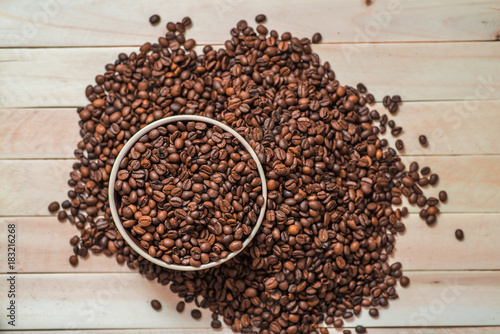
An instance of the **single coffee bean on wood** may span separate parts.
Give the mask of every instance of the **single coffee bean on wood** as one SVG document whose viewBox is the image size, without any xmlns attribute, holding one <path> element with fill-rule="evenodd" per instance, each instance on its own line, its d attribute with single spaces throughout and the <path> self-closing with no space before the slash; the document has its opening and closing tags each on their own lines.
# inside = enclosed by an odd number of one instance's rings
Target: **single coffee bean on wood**
<svg viewBox="0 0 500 334">
<path fill-rule="evenodd" d="M 316 44 L 321 42 L 322 40 L 322 36 L 319 32 L 315 33 L 312 37 L 312 43 L 315 43 Z"/>
<path fill-rule="evenodd" d="M 161 20 L 160 16 L 156 14 L 152 15 L 149 19 L 149 23 L 150 21 L 151 25 L 157 25 Z"/>
<path fill-rule="evenodd" d="M 49 212 L 54 213 L 58 211 L 60 207 L 59 203 L 55 201 L 53 202 L 51 202 L 48 207 Z"/>
<path fill-rule="evenodd" d="M 458 228 L 455 232 L 456 239 L 459 240 L 463 240 L 464 238 L 464 234 L 463 230 L 459 229 Z"/>
<path fill-rule="evenodd" d="M 420 135 L 419 137 L 419 141 L 422 146 L 426 146 L 428 142 L 427 139 L 428 138 L 424 135 Z"/>
<path fill-rule="evenodd" d="M 267 19 L 265 15 L 264 14 L 260 14 L 255 17 L 255 21 L 258 23 L 264 23 L 266 20 Z"/>
<path fill-rule="evenodd" d="M 162 309 L 162 304 L 157 300 L 155 299 L 151 301 L 151 305 L 154 310 L 158 311 Z"/>
</svg>

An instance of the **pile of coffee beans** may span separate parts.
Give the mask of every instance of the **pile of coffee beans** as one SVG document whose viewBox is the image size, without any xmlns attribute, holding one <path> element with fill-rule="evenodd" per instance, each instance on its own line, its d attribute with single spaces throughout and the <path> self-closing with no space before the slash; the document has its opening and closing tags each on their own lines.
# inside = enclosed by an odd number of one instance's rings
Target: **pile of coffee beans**
<svg viewBox="0 0 500 334">
<path fill-rule="evenodd" d="M 160 259 L 169 264 L 185 265 L 196 267 L 226 258 L 231 252 L 236 252 L 242 249 L 244 240 L 249 236 L 258 219 L 264 200 L 262 193 L 262 182 L 257 169 L 257 164 L 234 136 L 217 126 L 210 126 L 205 122 L 173 123 L 155 128 L 136 142 L 120 164 L 114 189 L 117 193 L 118 212 L 123 225 L 151 257 Z"/>
<path fill-rule="evenodd" d="M 218 51 L 207 45 L 199 55 L 193 49 L 196 42 L 183 34 L 192 21 L 187 17 L 180 22 L 167 24 L 167 32 L 154 43 L 144 43 L 137 52 L 120 55 L 85 91 L 91 103 L 78 109 L 82 137 L 75 152 L 77 160 L 70 174 L 68 200 L 61 204 L 69 213 L 68 218 L 82 233 L 71 240 L 75 255 L 86 257 L 88 252 L 114 255 L 117 261 L 136 269 L 148 279 L 167 286 L 186 302 L 194 302 L 198 308 L 209 308 L 213 313 L 211 326 L 218 328 L 224 323 L 238 333 L 327 333 L 328 329 L 320 325 L 343 327 L 343 321 L 369 308 L 369 315 L 376 317 L 378 308 L 387 306 L 390 300 L 397 298 L 396 284 L 409 285 L 411 281 L 403 275 L 401 263 L 389 263 L 398 234 L 406 229 L 401 219 L 409 213 L 406 207 L 400 208 L 403 196 L 422 209 L 420 216 L 429 224 L 434 224 L 439 214 L 439 199 L 425 196 L 422 187 L 437 184 L 439 178 L 428 169 L 420 174 L 417 162 L 407 168 L 385 139 L 380 138 L 390 127 L 392 135 L 399 136 L 403 131 L 386 114 L 369 107 L 376 100 L 362 83 L 354 87 L 340 84 L 328 62 L 322 62 L 312 48 L 310 39 L 294 37 L 290 32 L 279 33 L 260 24 L 255 30 L 242 19 L 230 32 L 231 37 Z M 141 128 L 155 120 L 177 114 L 200 115 L 216 119 L 230 126 L 247 139 L 264 167 L 269 191 L 265 219 L 252 243 L 233 259 L 218 267 L 194 272 L 171 271 L 152 264 L 136 254 L 121 238 L 111 217 L 108 200 L 109 174 L 116 157 L 126 141 Z M 383 104 L 390 114 L 396 114 L 401 103 L 400 96 L 384 97 Z M 156 205 L 154 191 L 138 196 Z M 364 333 L 366 328 L 358 326 L 355 332 Z"/>
</svg>

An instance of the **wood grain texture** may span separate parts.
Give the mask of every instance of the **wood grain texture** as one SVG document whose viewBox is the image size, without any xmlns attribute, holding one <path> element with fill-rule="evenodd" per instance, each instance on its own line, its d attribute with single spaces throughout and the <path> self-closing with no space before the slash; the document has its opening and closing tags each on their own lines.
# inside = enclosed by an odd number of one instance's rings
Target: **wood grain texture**
<svg viewBox="0 0 500 334">
<path fill-rule="evenodd" d="M 17 285 L 19 293 L 17 300 L 18 329 L 80 329 L 101 328 L 105 329 L 120 328 L 206 328 L 211 314 L 204 309 L 202 320 L 197 321 L 192 319 L 189 314 L 194 305 L 188 304 L 185 311 L 180 315 L 174 310 L 179 299 L 167 288 L 133 273 L 129 274 L 93 274 L 81 273 L 77 275 L 57 274 L 25 274 L 17 275 Z M 500 272 L 436 272 L 413 272 L 409 274 L 411 280 L 410 289 L 398 288 L 399 300 L 394 301 L 386 310 L 382 310 L 378 319 L 372 319 L 364 309 L 360 317 L 346 322 L 346 326 L 355 326 L 360 324 L 366 326 L 396 327 L 409 326 L 413 327 L 430 326 L 495 326 L 500 324 L 500 291 L 498 287 Z M 157 299 L 164 305 L 161 312 L 154 311 L 149 304 L 152 299 Z M 6 275 L 0 275 L 0 288 L 5 292 Z M 4 307 L 6 301 L 2 301 L 0 307 Z"/>
<path fill-rule="evenodd" d="M 262 12 L 268 17 L 267 26 L 280 32 L 289 31 L 302 37 L 310 37 L 317 31 L 323 33 L 323 42 L 372 42 L 493 40 L 500 34 L 500 21 L 496 12 L 500 7 L 497 1 L 474 1 L 473 5 L 465 1 L 439 1 L 427 0 L 415 2 L 408 0 L 393 1 L 387 0 L 377 0 L 367 7 L 363 1 L 319 0 L 305 2 L 298 0 L 288 1 L 282 0 L 269 2 L 264 0 L 251 1 L 235 0 L 193 1 L 157 0 L 149 1 L 147 6 L 131 0 L 105 2 L 94 0 L 76 2 L 65 0 L 48 0 L 37 3 L 27 0 L 4 0 L 0 12 L 0 47 L 31 46 L 89 46 L 138 45 L 165 32 L 165 24 L 169 21 L 180 21 L 185 15 L 192 18 L 193 26 L 188 33 L 202 43 L 220 43 L 228 38 L 229 30 L 241 19 L 245 19 L 255 27 L 254 17 Z M 148 18 L 155 13 L 162 17 L 162 21 L 156 28 L 149 25 Z"/>
<path fill-rule="evenodd" d="M 439 100 L 465 100 L 500 99 L 500 69 L 498 65 L 498 56 L 500 52 L 500 43 L 478 42 L 476 43 L 416 43 L 380 44 L 316 45 L 312 48 L 321 56 L 322 61 L 329 61 L 334 69 L 341 84 L 355 86 L 361 80 L 380 101 L 385 95 L 399 95 L 406 101 Z M 0 106 L 12 108 L 17 107 L 52 107 L 75 106 L 87 104 L 84 93 L 85 87 L 93 82 L 96 75 L 104 72 L 105 64 L 113 62 L 119 53 L 137 51 L 137 47 L 97 48 L 25 49 L 0 49 L 0 84 L 3 88 L 0 92 Z M 469 102 L 471 111 L 477 109 L 477 102 Z"/>
<path fill-rule="evenodd" d="M 500 331 L 500 327 L 449 327 L 405 328 L 378 328 L 372 327 L 368 329 L 368 334 L 453 334 L 496 334 Z M 155 334 L 159 333 L 164 334 L 205 334 L 209 333 L 228 334 L 234 334 L 231 330 L 227 328 L 222 329 L 215 332 L 210 327 L 196 329 L 192 328 L 188 329 L 170 329 L 166 328 L 160 329 L 140 329 L 98 330 L 71 330 L 65 331 L 49 330 L 42 332 L 49 334 L 114 334 L 118 333 L 129 334 Z M 38 331 L 16 331 L 17 334 L 30 334 L 39 333 Z M 339 333 L 342 331 L 337 331 L 334 329 L 330 329 L 330 333 Z M 349 328 L 353 331 L 353 327 L 349 325 L 346 329 Z"/>
<path fill-rule="evenodd" d="M 430 166 L 432 171 L 442 176 L 438 184 L 434 187 L 428 186 L 425 191 L 426 196 L 436 196 L 440 190 L 446 189 L 449 195 L 449 202 L 441 208 L 441 212 L 464 212 L 481 213 L 500 212 L 498 204 L 500 200 L 500 156 L 430 156 L 416 157 L 409 156 L 401 158 L 407 166 L 414 160 L 420 163 L 420 166 Z M 0 160 L 0 182 L 1 186 L 0 191 L 0 216 L 21 216 L 48 215 L 47 206 L 50 201 L 57 200 L 61 201 L 67 198 L 66 194 L 69 189 L 66 183 L 74 160 Z M 409 206 L 410 212 L 419 212 L 419 207 Z M 20 190 L 25 187 L 30 190 Z M 12 175 L 16 175 L 15 179 Z"/>
<path fill-rule="evenodd" d="M 0 145 L 0 159 L 51 158 L 70 158 L 74 157 L 73 152 L 77 146 L 77 142 L 82 139 L 79 135 L 80 129 L 78 125 L 79 118 L 75 108 L 58 108 L 54 109 L 0 109 L 0 140 L 8 144 Z"/>
<path fill-rule="evenodd" d="M 500 245 L 497 241 L 497 237 L 500 233 L 500 214 L 442 214 L 436 226 L 430 228 L 415 214 L 411 214 L 408 218 L 403 220 L 407 228 L 405 233 L 398 236 L 395 252 L 391 262 L 400 261 L 404 266 L 404 270 L 500 270 Z M 10 218 L 0 218 L 0 240 L 7 240 L 7 224 L 16 223 L 18 255 L 16 262 L 16 270 L 20 273 L 68 273 L 131 272 L 127 266 L 117 264 L 114 258 L 109 258 L 102 254 L 84 259 L 80 259 L 78 266 L 72 267 L 68 262 L 69 256 L 73 254 L 68 240 L 75 235 L 81 234 L 71 223 L 59 223 L 55 217 L 14 217 Z M 457 241 L 454 235 L 454 231 L 460 227 L 465 233 L 465 239 L 461 242 Z M 8 272 L 7 261 L 0 261 L 0 274 Z M 7 252 L 5 244 L 0 243 L 0 260 Z M 50 251 L 39 251 L 45 249 L 50 249 Z"/>
<path fill-rule="evenodd" d="M 403 155 L 442 155 L 465 154 L 473 155 L 488 154 L 500 154 L 500 146 L 497 142 L 497 128 L 493 125 L 497 123 L 500 100 L 478 101 L 475 109 L 469 112 L 466 108 L 467 104 L 463 101 L 447 102 L 407 102 L 403 104 L 397 116 L 387 115 L 405 130 L 399 138 L 405 142 L 405 150 L 399 153 Z M 0 159 L 74 158 L 73 151 L 80 139 L 78 123 L 79 119 L 74 108 L 44 108 L 40 109 L 0 109 L 0 137 L 10 144 L 0 146 Z M 424 148 L 418 142 L 419 134 L 427 134 L 429 145 Z M 385 114 L 385 107 L 378 103 L 370 108 Z M 393 148 L 396 139 L 388 133 L 384 136 Z M 435 124 L 441 125 L 436 128 Z"/>
</svg>

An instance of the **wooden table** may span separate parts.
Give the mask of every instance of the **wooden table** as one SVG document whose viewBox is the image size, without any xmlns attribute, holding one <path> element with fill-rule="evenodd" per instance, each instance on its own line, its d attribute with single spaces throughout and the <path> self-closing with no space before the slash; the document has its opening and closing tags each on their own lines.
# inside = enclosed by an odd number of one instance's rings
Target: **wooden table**
<svg viewBox="0 0 500 334">
<path fill-rule="evenodd" d="M 106 256 L 91 256 L 73 269 L 67 261 L 71 251 L 68 239 L 78 233 L 72 224 L 59 222 L 46 211 L 49 201 L 65 199 L 68 175 L 74 160 L 72 153 L 79 139 L 76 106 L 85 105 L 84 88 L 121 52 L 130 52 L 146 41 L 154 41 L 165 32 L 164 23 L 189 15 L 195 23 L 187 35 L 202 43 L 222 44 L 229 36 L 229 29 L 242 17 L 253 24 L 256 13 L 266 13 L 269 28 L 309 37 L 318 30 L 323 34 L 323 43 L 313 47 L 324 61 L 329 60 L 342 84 L 355 85 L 361 80 L 379 100 L 386 94 L 400 94 L 405 101 L 395 121 L 404 128 L 405 162 L 418 161 L 421 166 L 428 165 L 441 176 L 439 186 L 428 190 L 434 196 L 441 188 L 448 191 L 449 203 L 443 207 L 438 225 L 429 229 L 418 217 L 418 208 L 410 207 L 411 215 L 406 221 L 407 232 L 398 239 L 395 260 L 401 261 L 411 281 L 410 288 L 398 288 L 399 298 L 374 321 L 365 310 L 360 318 L 347 322 L 347 328 L 360 324 L 371 327 L 369 333 L 500 333 L 500 135 L 500 42 L 500 1 L 495 1 L 373 0 L 369 7 L 362 1 L 325 0 L 321 1 L 166 0 L 134 1 L 3 0 L 0 6 L 0 310 L 0 329 L 52 333 L 135 333 L 209 333 L 209 314 L 205 312 L 202 321 L 191 320 L 188 308 L 182 315 L 173 310 L 178 300 L 166 287 L 150 282 Z M 9 224 L 15 224 L 16 244 L 15 275 L 9 273 L 7 241 Z M 7 308 L 12 299 L 16 304 L 16 327 L 8 326 Z M 150 26 L 147 18 L 156 13 L 163 18 L 158 27 Z M 162 302 L 163 310 L 157 313 L 148 304 L 154 297 Z M 420 148 L 417 137 L 426 133 L 430 143 L 428 148 Z M 461 243 L 453 237 L 456 228 L 464 229 L 466 239 Z M 15 276 L 15 298 L 7 297 L 11 276 Z"/>
</svg>

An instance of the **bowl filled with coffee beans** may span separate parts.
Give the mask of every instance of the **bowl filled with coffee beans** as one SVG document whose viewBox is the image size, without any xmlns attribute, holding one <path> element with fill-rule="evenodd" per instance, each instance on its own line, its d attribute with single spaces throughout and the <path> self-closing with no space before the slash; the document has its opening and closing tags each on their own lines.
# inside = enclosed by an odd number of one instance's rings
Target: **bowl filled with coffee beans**
<svg viewBox="0 0 500 334">
<path fill-rule="evenodd" d="M 267 199 L 267 185 L 263 168 L 250 144 L 232 128 L 211 118 L 191 115 L 179 115 L 161 119 L 146 126 L 133 135 L 123 147 L 115 160 L 109 179 L 109 199 L 112 216 L 117 228 L 127 243 L 140 255 L 155 264 L 174 270 L 200 270 L 216 266 L 233 258 L 246 247 L 257 233 L 265 215 Z"/>
</svg>

